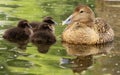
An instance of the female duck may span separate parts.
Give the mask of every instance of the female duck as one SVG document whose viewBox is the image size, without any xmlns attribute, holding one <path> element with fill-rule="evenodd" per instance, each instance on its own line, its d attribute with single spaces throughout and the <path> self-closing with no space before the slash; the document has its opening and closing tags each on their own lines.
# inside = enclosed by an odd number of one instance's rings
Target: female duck
<svg viewBox="0 0 120 75">
<path fill-rule="evenodd" d="M 9 29 L 6 31 L 5 32 L 3 36 L 4 39 L 10 42 L 15 43 L 17 44 L 20 49 L 26 49 L 26 46 L 29 41 L 30 37 L 32 34 L 31 26 L 29 25 L 27 20 L 22 20 L 20 21 L 19 21 L 18 25 L 16 25 L 18 26 L 10 29 Z"/>
<path fill-rule="evenodd" d="M 40 22 L 42 23 L 38 26 L 39 27 L 35 29 L 34 32 L 33 36 L 31 38 L 31 42 L 36 46 L 37 46 L 39 52 L 42 53 L 47 53 L 51 45 L 53 45 L 56 41 L 55 35 L 54 35 L 53 31 L 54 31 L 50 24 L 44 22 Z"/>
<path fill-rule="evenodd" d="M 106 23 L 103 19 L 99 18 L 95 18 L 95 15 L 93 11 L 87 6 L 83 5 L 80 5 L 76 7 L 74 13 L 70 16 L 64 21 L 63 20 L 63 24 L 68 24 L 68 25 L 64 31 L 62 35 L 62 40 L 65 42 L 75 44 L 100 44 L 113 41 L 114 37 L 114 33 L 112 29 L 109 24 Z"/>
</svg>

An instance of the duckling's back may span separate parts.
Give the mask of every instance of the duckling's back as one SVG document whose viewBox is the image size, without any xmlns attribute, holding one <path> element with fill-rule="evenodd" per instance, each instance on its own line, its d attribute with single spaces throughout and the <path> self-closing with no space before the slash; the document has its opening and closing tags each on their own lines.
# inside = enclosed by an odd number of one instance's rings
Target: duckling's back
<svg viewBox="0 0 120 75">
<path fill-rule="evenodd" d="M 51 45 L 55 43 L 56 41 L 56 39 L 53 33 L 49 31 L 45 30 L 47 31 L 43 30 L 45 31 L 36 31 L 32 37 L 31 39 L 32 43 L 37 44 Z"/>
<path fill-rule="evenodd" d="M 3 35 L 3 38 L 11 42 L 15 42 L 24 41 L 28 39 L 29 37 L 29 36 L 23 29 L 16 27 L 14 28 L 12 28 L 4 32 L 6 33 Z"/>
</svg>

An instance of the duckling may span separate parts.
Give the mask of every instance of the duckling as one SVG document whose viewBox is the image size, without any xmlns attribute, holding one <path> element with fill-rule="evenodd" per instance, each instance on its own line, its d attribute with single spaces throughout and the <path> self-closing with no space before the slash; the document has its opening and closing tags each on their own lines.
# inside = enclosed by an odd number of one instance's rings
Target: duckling
<svg viewBox="0 0 120 75">
<path fill-rule="evenodd" d="M 54 25 L 58 24 L 53 20 L 53 18 L 49 16 L 45 17 L 44 18 L 42 21 L 42 22 L 35 22 L 31 22 L 30 25 L 32 26 L 33 30 L 33 31 L 37 28 L 38 28 L 39 25 L 41 25 L 41 23 L 44 22 L 48 23 L 53 29 L 54 30 L 53 33 L 55 30 Z"/>
<path fill-rule="evenodd" d="M 114 37 L 114 32 L 110 25 L 103 19 L 101 18 L 95 18 L 95 15 L 91 8 L 85 5 L 80 5 L 76 7 L 73 14 L 68 17 L 64 22 L 63 20 L 63 25 L 66 24 L 68 25 L 65 29 L 62 34 L 62 41 L 69 43 L 76 44 L 100 44 L 109 42 L 113 41 Z"/>
<path fill-rule="evenodd" d="M 3 38 L 8 41 L 12 43 L 14 43 L 18 45 L 18 48 L 22 49 L 26 49 L 26 47 L 32 34 L 31 26 L 29 25 L 27 20 L 21 20 L 21 22 L 20 20 L 17 26 L 17 27 L 12 28 L 5 31 L 3 35 Z"/>
<path fill-rule="evenodd" d="M 31 38 L 31 42 L 36 46 L 37 46 L 39 52 L 42 53 L 47 53 L 49 49 L 51 46 L 52 45 L 56 42 L 56 40 L 55 36 L 53 32 L 53 28 L 52 30 L 51 25 L 45 22 L 41 22 L 41 24 L 37 27 L 39 28 L 36 28 L 32 37 Z"/>
</svg>

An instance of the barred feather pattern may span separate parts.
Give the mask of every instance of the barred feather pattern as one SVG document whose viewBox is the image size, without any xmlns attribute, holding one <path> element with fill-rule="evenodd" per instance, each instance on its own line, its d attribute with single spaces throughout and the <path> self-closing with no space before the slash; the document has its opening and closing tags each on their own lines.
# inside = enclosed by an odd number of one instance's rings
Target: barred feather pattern
<svg viewBox="0 0 120 75">
<path fill-rule="evenodd" d="M 95 23 L 94 23 L 96 27 L 97 31 L 99 35 L 99 40 L 96 42 L 97 44 L 102 43 L 109 42 L 113 41 L 114 37 L 114 32 L 110 26 L 104 19 L 100 18 L 96 18 L 95 21 Z"/>
</svg>

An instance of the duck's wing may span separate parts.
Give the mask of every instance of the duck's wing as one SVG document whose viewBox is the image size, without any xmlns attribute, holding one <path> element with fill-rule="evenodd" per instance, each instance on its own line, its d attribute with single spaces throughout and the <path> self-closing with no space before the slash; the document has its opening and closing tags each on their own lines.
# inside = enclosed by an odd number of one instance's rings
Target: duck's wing
<svg viewBox="0 0 120 75">
<path fill-rule="evenodd" d="M 111 27 L 104 19 L 100 18 L 96 18 L 95 20 L 95 24 L 96 30 L 97 31 L 99 35 L 99 39 L 98 43 L 103 43 L 107 42 L 112 41 L 114 37 L 114 33 Z"/>
<path fill-rule="evenodd" d="M 110 26 L 104 19 L 100 18 L 96 18 L 95 20 L 95 24 L 97 28 L 97 31 L 100 33 L 104 33 L 108 31 L 111 27 Z"/>
</svg>

